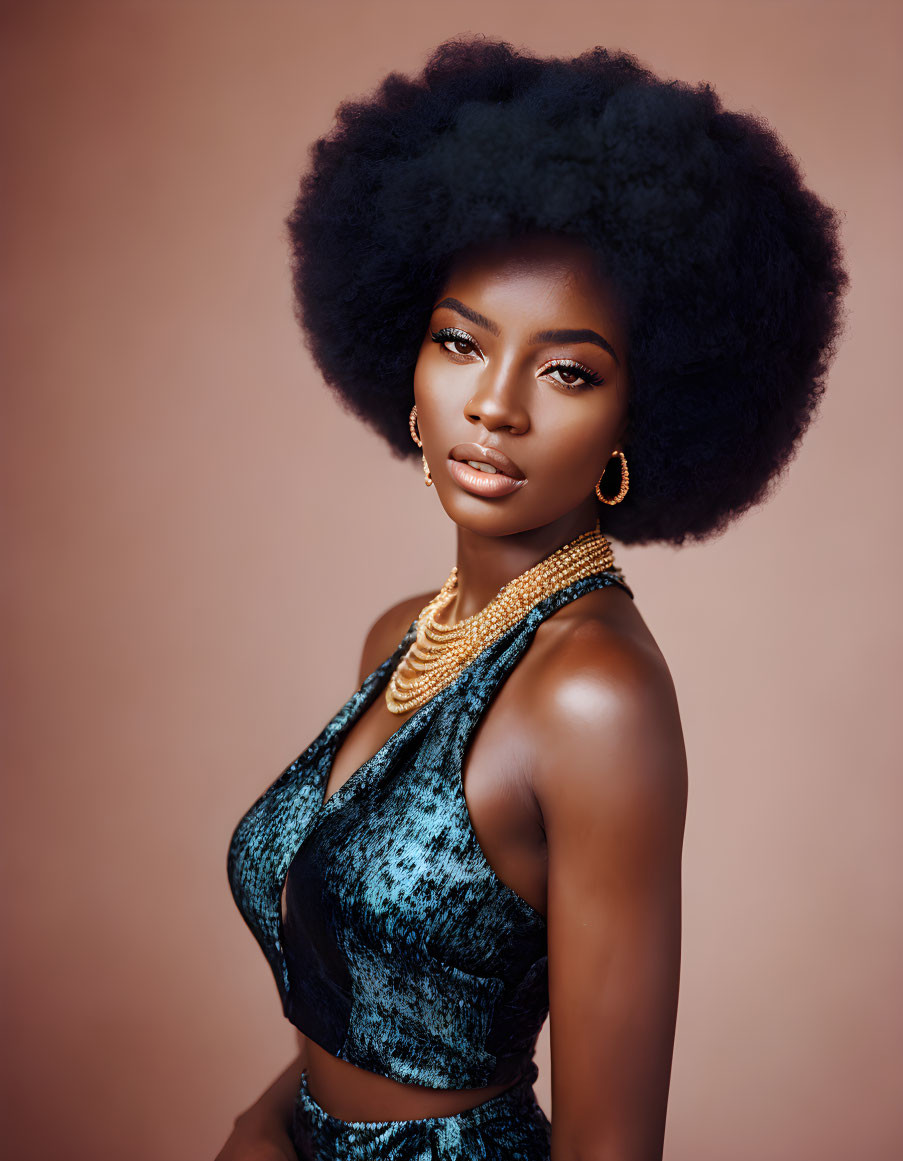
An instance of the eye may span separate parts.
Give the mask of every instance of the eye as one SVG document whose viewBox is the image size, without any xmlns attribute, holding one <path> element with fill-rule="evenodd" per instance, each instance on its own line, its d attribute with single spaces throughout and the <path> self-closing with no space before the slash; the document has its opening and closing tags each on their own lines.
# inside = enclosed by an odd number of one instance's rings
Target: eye
<svg viewBox="0 0 903 1161">
<path fill-rule="evenodd" d="M 541 368 L 539 374 L 550 375 L 557 372 L 563 377 L 550 380 L 570 391 L 580 391 L 592 386 L 597 386 L 604 382 L 603 378 L 582 364 L 574 360 L 566 359 L 552 360 Z"/>
<path fill-rule="evenodd" d="M 466 332 L 457 328 L 445 327 L 436 332 L 430 332 L 430 336 L 433 341 L 442 345 L 445 350 L 452 354 L 464 356 L 473 353 L 480 353 L 476 341 Z M 453 344 L 454 349 L 449 348 L 448 343 Z M 462 347 L 471 348 L 471 350 L 461 350 Z"/>
</svg>

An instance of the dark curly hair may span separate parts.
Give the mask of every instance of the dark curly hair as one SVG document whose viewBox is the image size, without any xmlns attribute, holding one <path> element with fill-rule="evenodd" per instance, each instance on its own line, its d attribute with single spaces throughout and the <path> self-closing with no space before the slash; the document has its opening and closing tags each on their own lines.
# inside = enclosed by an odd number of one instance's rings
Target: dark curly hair
<svg viewBox="0 0 903 1161">
<path fill-rule="evenodd" d="M 721 533 L 731 520 L 765 498 L 789 460 L 815 412 L 841 329 L 841 299 L 849 280 L 842 263 L 837 214 L 804 185 L 797 162 L 768 125 L 754 114 L 725 111 L 711 85 L 660 79 L 629 53 L 596 47 L 573 59 L 539 58 L 501 41 L 469 35 L 446 40 L 433 51 L 420 77 L 389 73 L 371 99 L 342 102 L 334 128 L 311 147 L 311 165 L 287 220 L 296 313 L 318 368 L 348 409 L 380 432 L 397 456 L 420 456 L 408 429 L 416 361 L 437 292 L 456 253 L 475 243 L 539 230 L 575 235 L 592 247 L 628 311 L 630 392 L 624 445 L 630 472 L 630 491 L 619 506 L 598 505 L 603 531 L 625 543 L 697 541 Z"/>
</svg>

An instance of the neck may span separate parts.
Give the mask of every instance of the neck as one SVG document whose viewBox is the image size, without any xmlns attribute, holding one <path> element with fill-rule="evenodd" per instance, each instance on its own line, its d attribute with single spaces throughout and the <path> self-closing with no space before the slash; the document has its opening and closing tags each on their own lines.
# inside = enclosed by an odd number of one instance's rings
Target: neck
<svg viewBox="0 0 903 1161">
<path fill-rule="evenodd" d="M 507 536 L 497 537 L 482 536 L 459 526 L 457 532 L 457 592 L 441 619 L 443 623 L 454 624 L 482 610 L 498 593 L 503 586 L 582 533 L 594 530 L 596 526 L 596 510 L 591 498 L 588 503 L 550 524 Z"/>
</svg>

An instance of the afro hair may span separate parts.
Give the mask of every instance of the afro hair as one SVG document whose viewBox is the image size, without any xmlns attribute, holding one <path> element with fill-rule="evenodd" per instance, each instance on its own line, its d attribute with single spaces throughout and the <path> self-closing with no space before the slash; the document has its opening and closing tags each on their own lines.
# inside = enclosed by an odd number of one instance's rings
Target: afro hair
<svg viewBox="0 0 903 1161">
<path fill-rule="evenodd" d="M 331 131 L 316 141 L 287 223 L 295 312 L 315 362 L 346 408 L 381 433 L 397 456 L 420 456 L 408 430 L 415 364 L 437 293 L 456 253 L 477 243 L 541 230 L 578 236 L 596 253 L 627 312 L 629 394 L 625 446 L 631 489 L 618 506 L 598 505 L 603 532 L 625 543 L 698 541 L 721 533 L 730 521 L 769 495 L 816 410 L 841 330 L 841 302 L 846 286 L 837 214 L 804 185 L 798 164 L 771 128 L 758 115 L 725 111 L 711 85 L 662 80 L 629 53 L 596 47 L 575 58 L 539 58 L 499 40 L 469 35 L 442 42 L 415 79 L 390 72 L 370 99 L 343 101 Z"/>
</svg>

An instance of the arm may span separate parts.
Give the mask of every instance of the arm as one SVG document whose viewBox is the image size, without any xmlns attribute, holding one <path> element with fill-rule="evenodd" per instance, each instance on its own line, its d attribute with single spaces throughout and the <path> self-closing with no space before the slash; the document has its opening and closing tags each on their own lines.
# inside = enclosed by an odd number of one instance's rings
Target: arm
<svg viewBox="0 0 903 1161">
<path fill-rule="evenodd" d="M 306 1051 L 303 1035 L 299 1033 L 298 1038 L 301 1048 L 298 1055 L 254 1103 L 236 1117 L 233 1130 L 222 1149 L 216 1156 L 215 1161 L 297 1161 L 297 1154 L 291 1140 L 291 1126 L 294 1103 L 298 1092 L 301 1073 L 306 1066 Z"/>
<path fill-rule="evenodd" d="M 661 1161 L 679 986 L 681 907 L 681 857 L 687 798 L 686 758 L 676 699 L 667 666 L 656 649 L 620 638 L 592 623 L 561 644 L 542 678 L 543 696 L 537 707 L 539 763 L 533 784 L 543 815 L 547 839 L 550 1020 L 552 1063 L 552 1161 Z"/>
</svg>

